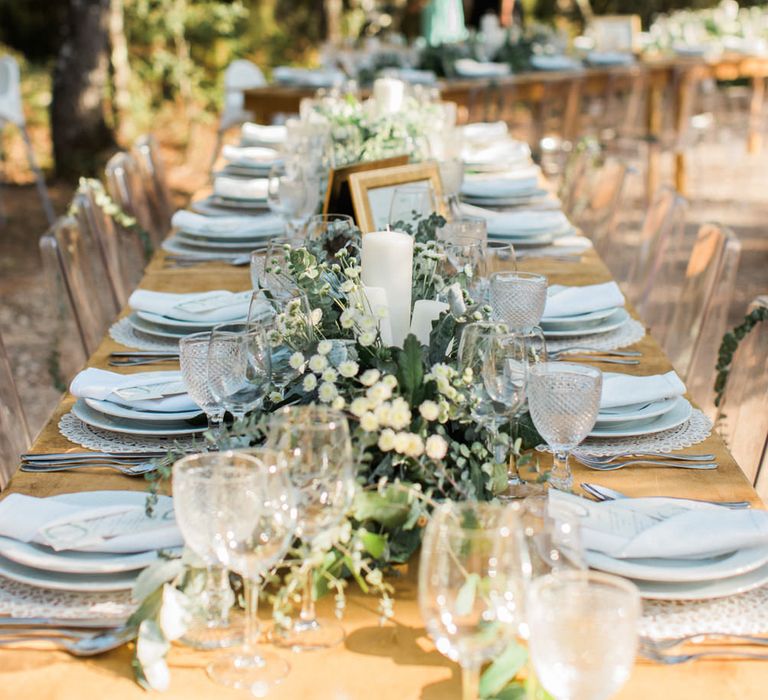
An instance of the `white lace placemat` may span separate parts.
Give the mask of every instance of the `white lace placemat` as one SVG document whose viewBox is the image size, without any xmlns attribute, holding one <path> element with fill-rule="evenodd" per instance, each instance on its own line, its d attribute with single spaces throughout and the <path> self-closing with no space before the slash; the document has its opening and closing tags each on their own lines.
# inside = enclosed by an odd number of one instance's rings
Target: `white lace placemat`
<svg viewBox="0 0 768 700">
<path fill-rule="evenodd" d="M 203 438 L 199 436 L 180 437 L 176 436 L 166 438 L 141 436 L 110 432 L 86 424 L 71 413 L 67 413 L 61 417 L 58 426 L 60 433 L 69 440 L 89 449 L 107 452 L 153 452 L 164 451 L 170 448 L 186 451 L 192 451 L 196 449 L 202 449 L 204 442 Z"/>
<path fill-rule="evenodd" d="M 642 323 L 634 319 L 629 319 L 618 328 L 607 333 L 584 336 L 575 336 L 564 338 L 547 340 L 546 344 L 549 351 L 559 351 L 569 347 L 590 348 L 596 350 L 615 350 L 629 346 L 641 340 L 645 335 L 645 328 Z"/>
<path fill-rule="evenodd" d="M 731 634 L 763 635 L 768 633 L 768 586 L 764 586 L 742 594 L 702 601 L 671 601 L 647 600 L 643 602 L 643 615 L 640 622 L 640 634 L 658 639 L 678 637 L 694 634 L 716 633 Z"/>
<path fill-rule="evenodd" d="M 88 592 L 62 591 L 36 587 L 0 576 L 0 615 L 7 615 L 17 617 L 46 617 L 76 619 L 113 619 L 121 621 L 127 618 L 134 610 L 136 606 L 131 600 L 130 591 Z"/>
<path fill-rule="evenodd" d="M 113 324 L 110 328 L 109 333 L 111 338 L 121 345 L 139 350 L 144 350 L 148 351 L 157 350 L 178 350 L 178 340 L 166 339 L 152 337 L 141 333 L 131 326 L 127 318 L 122 318 Z"/>
<path fill-rule="evenodd" d="M 710 434 L 712 427 L 712 421 L 698 409 L 693 409 L 691 417 L 688 421 L 675 428 L 657 433 L 632 437 L 603 439 L 589 438 L 572 452 L 577 458 L 579 454 L 598 456 L 609 456 L 653 452 L 671 452 L 692 446 L 706 439 Z"/>
</svg>

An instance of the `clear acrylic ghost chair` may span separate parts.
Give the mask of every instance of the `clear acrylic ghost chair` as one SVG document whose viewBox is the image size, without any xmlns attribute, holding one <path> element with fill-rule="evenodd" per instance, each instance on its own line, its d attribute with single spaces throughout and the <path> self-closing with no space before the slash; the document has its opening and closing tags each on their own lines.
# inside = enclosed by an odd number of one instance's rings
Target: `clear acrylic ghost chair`
<svg viewBox="0 0 768 700">
<path fill-rule="evenodd" d="M 684 241 L 686 213 L 689 203 L 671 187 L 662 187 L 656 193 L 644 219 L 638 244 L 634 251 L 628 273 L 623 285 L 629 298 L 644 321 L 659 333 L 659 315 L 663 315 L 676 301 L 687 257 Z"/>
<path fill-rule="evenodd" d="M 56 241 L 61 269 L 78 322 L 85 349 L 88 355 L 94 352 L 119 310 L 98 241 L 72 217 L 61 217 L 51 230 Z"/>
<path fill-rule="evenodd" d="M 25 146 L 29 164 L 35 176 L 36 184 L 45 214 L 50 225 L 53 225 L 56 218 L 43 175 L 37 163 L 27 128 L 21 100 L 21 87 L 19 66 L 12 56 L 5 56 L 0 59 L 0 131 L 7 122 L 15 125 L 21 133 Z"/>
<path fill-rule="evenodd" d="M 4 488 L 19 465 L 19 455 L 27 449 L 31 442 L 31 437 L 6 350 L 0 336 L 0 491 Z"/>
<path fill-rule="evenodd" d="M 768 404 L 768 320 L 756 324 L 746 337 L 742 339 L 733 357 L 729 374 L 717 414 L 716 426 L 738 464 L 764 501 L 768 500 L 768 412 L 765 408 Z M 768 294 L 755 299 L 748 308 L 748 313 L 760 307 L 768 309 Z"/>
<path fill-rule="evenodd" d="M 156 141 L 152 135 L 146 135 L 139 138 L 134 144 L 134 151 L 139 167 L 148 201 L 153 215 L 156 227 L 167 235 L 171 227 L 171 218 L 175 210 L 173 204 L 167 181 L 163 164 Z"/>
<path fill-rule="evenodd" d="M 602 161 L 602 151 L 598 142 L 593 138 L 582 138 L 576 144 L 566 158 L 564 163 L 562 176 L 558 190 L 558 194 L 563 212 L 572 220 L 577 217 L 588 206 L 590 185 Z"/>
<path fill-rule="evenodd" d="M 147 260 L 144 243 L 137 232 L 123 227 L 107 213 L 99 203 L 103 201 L 103 192 L 98 181 L 83 180 L 78 191 L 73 198 L 69 213 L 77 219 L 79 226 L 98 241 L 118 307 L 125 306 L 130 295 L 140 280 Z"/>
<path fill-rule="evenodd" d="M 107 189 L 111 198 L 120 208 L 124 212 L 135 219 L 140 227 L 148 232 L 154 246 L 158 248 L 167 231 L 158 226 L 153 216 L 152 211 L 144 185 L 141 172 L 137 161 L 131 154 L 124 152 L 118 152 L 110 158 L 105 167 L 105 174 Z"/>
<path fill-rule="evenodd" d="M 63 392 L 77 372 L 84 366 L 89 354 L 81 328 L 79 316 L 74 306 L 60 258 L 58 242 L 52 226 L 40 239 L 39 244 L 47 296 L 51 303 L 44 305 L 41 327 L 46 328 L 49 353 L 47 360 L 48 370 L 53 386 Z"/>
<path fill-rule="evenodd" d="M 713 388 L 718 348 L 726 326 L 730 304 L 733 294 L 741 250 L 741 242 L 731 230 L 716 224 L 708 223 L 700 227 L 689 260 L 681 293 L 671 318 L 670 331 L 665 339 L 663 346 L 670 360 L 686 383 L 690 395 L 701 408 L 712 417 L 715 413 Z"/>
<path fill-rule="evenodd" d="M 224 73 L 224 104 L 217 131 L 217 138 L 210 167 L 212 170 L 222 145 L 224 134 L 232 127 L 254 119 L 253 113 L 245 109 L 245 90 L 266 86 L 267 82 L 263 73 L 257 65 L 245 59 L 238 59 L 229 64 Z"/>
</svg>

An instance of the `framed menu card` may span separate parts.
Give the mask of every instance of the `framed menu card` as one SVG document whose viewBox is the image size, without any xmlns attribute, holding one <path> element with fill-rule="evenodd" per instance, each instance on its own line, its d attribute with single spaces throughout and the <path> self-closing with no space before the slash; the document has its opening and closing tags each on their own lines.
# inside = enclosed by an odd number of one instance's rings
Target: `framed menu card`
<svg viewBox="0 0 768 700">
<path fill-rule="evenodd" d="M 406 165 L 408 161 L 408 155 L 400 155 L 379 160 L 355 163 L 330 170 L 328 186 L 326 192 L 323 208 L 323 214 L 346 214 L 354 216 L 354 211 L 349 186 L 349 181 L 352 174 L 385 168 Z"/>
</svg>

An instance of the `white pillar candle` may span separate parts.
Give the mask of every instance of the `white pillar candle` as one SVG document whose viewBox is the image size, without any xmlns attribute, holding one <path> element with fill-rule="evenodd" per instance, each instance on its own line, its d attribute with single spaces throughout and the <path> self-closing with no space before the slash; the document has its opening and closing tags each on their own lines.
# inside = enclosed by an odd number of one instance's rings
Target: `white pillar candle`
<svg viewBox="0 0 768 700">
<path fill-rule="evenodd" d="M 388 306 L 393 345 L 401 347 L 410 329 L 413 250 L 413 238 L 405 233 L 394 231 L 379 231 L 365 234 L 362 238 L 361 267 L 362 283 L 367 287 L 378 287 L 384 290 Z"/>
<path fill-rule="evenodd" d="M 432 323 L 440 317 L 440 315 L 449 309 L 449 304 L 433 300 L 417 300 L 414 305 L 412 319 L 410 328 L 410 332 L 416 336 L 422 345 L 429 345 L 429 341 L 432 328 Z"/>
<path fill-rule="evenodd" d="M 401 110 L 405 95 L 405 82 L 394 78 L 380 78 L 374 81 L 373 88 L 373 98 L 376 105 L 376 109 L 379 114 L 384 114 L 395 113 Z"/>
<path fill-rule="evenodd" d="M 370 310 L 373 315 L 377 318 L 382 341 L 387 347 L 393 344 L 389 305 L 385 290 L 380 287 L 375 287 L 363 286 L 363 292 Z"/>
</svg>

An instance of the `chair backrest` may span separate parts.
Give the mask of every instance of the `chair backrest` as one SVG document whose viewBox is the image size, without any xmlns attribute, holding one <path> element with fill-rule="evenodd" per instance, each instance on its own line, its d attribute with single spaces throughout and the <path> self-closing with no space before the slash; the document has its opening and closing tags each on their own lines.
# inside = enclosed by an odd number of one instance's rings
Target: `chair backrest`
<svg viewBox="0 0 768 700">
<path fill-rule="evenodd" d="M 124 152 L 118 152 L 110 158 L 105 167 L 105 174 L 107 189 L 111 198 L 124 212 L 135 219 L 141 227 L 149 233 L 154 245 L 159 246 L 166 232 L 158 227 L 154 219 L 142 179 L 142 175 L 137 161 L 131 154 Z"/>
<path fill-rule="evenodd" d="M 89 355 L 80 325 L 80 321 L 70 293 L 61 262 L 58 243 L 53 227 L 40 238 L 39 243 L 46 290 L 50 303 L 45 305 L 41 325 L 47 329 L 46 340 L 49 346 L 47 365 L 52 385 L 60 391 L 64 391 L 72 378 L 84 365 Z"/>
<path fill-rule="evenodd" d="M 143 242 L 136 231 L 128 230 L 122 226 L 106 212 L 103 205 L 105 194 L 98 181 L 82 180 L 80 187 L 73 199 L 70 214 L 76 218 L 81 228 L 89 230 L 89 235 L 98 240 L 118 307 L 123 307 L 140 280 L 146 263 L 146 254 Z"/>
<path fill-rule="evenodd" d="M 224 131 L 232 126 L 250 119 L 253 115 L 245 110 L 245 100 L 244 91 L 250 89 L 267 85 L 266 79 L 260 68 L 252 62 L 245 59 L 238 59 L 229 64 L 224 74 L 224 101 L 219 130 Z"/>
<path fill-rule="evenodd" d="M 5 487 L 18 466 L 20 454 L 28 448 L 31 442 L 31 437 L 20 398 L 16 386 L 9 359 L 0 336 L 0 490 Z"/>
<path fill-rule="evenodd" d="M 619 159 L 608 157 L 595 174 L 590 190 L 586 208 L 575 217 L 574 222 L 593 242 L 598 251 L 602 254 L 604 245 L 614 229 L 628 171 L 627 163 Z"/>
<path fill-rule="evenodd" d="M 741 341 L 733 357 L 717 418 L 716 425 L 737 462 L 764 501 L 768 499 L 768 412 L 765 408 L 768 404 L 768 320 L 757 324 Z M 749 312 L 761 307 L 768 308 L 768 294 L 755 299 L 749 307 Z"/>
<path fill-rule="evenodd" d="M 12 56 L 3 56 L 0 60 L 0 122 L 7 121 L 21 127 L 25 125 L 25 119 L 22 105 L 21 92 L 20 73 L 18 64 Z"/>
<path fill-rule="evenodd" d="M 577 217 L 588 205 L 589 199 L 590 183 L 598 169 L 601 161 L 601 149 L 599 143 L 594 139 L 586 138 L 580 140 L 568 155 L 563 166 L 563 173 L 558 190 L 558 196 L 561 202 L 563 212 L 572 220 Z"/>
<path fill-rule="evenodd" d="M 686 382 L 690 395 L 711 417 L 715 413 L 713 389 L 718 348 L 725 329 L 736 278 L 742 244 L 732 231 L 712 223 L 700 226 L 686 271 L 684 284 L 671 321 L 670 330 L 664 342 L 664 348 L 673 364 Z"/>
<path fill-rule="evenodd" d="M 93 353 L 119 310 L 99 244 L 87 228 L 81 228 L 77 220 L 72 217 L 61 217 L 51 230 L 56 240 L 59 261 L 63 275 L 76 315 L 87 354 Z"/>
<path fill-rule="evenodd" d="M 669 321 L 669 311 L 676 300 L 683 278 L 682 274 L 688 257 L 684 243 L 685 219 L 688 202 L 672 188 L 662 187 L 655 195 L 642 225 L 639 244 L 633 255 L 625 285 L 628 296 L 645 322 L 652 327 L 658 340 L 662 341 L 662 336 L 667 330 L 663 323 Z"/>
<path fill-rule="evenodd" d="M 171 219 L 175 210 L 172 201 L 163 164 L 156 141 L 152 135 L 145 135 L 137 140 L 134 145 L 134 149 L 148 202 L 152 213 L 155 227 L 161 232 L 164 238 L 171 229 Z"/>
</svg>

